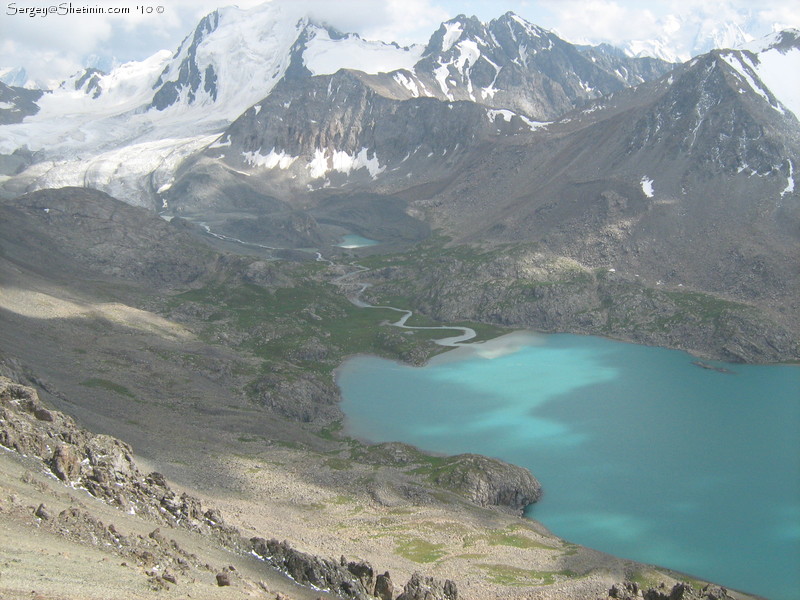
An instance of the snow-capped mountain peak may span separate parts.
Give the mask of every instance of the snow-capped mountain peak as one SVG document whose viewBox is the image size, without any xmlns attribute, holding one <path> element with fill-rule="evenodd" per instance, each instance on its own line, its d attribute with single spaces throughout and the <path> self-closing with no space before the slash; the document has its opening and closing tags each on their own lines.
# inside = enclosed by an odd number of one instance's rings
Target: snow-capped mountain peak
<svg viewBox="0 0 800 600">
<path fill-rule="evenodd" d="M 631 57 L 653 57 L 672 62 L 683 62 L 716 49 L 729 49 L 738 48 L 753 41 L 753 37 L 742 29 L 740 25 L 730 22 L 719 23 L 714 21 L 686 22 L 677 17 L 673 18 L 660 35 L 647 39 L 634 39 L 623 44 L 622 49 Z"/>
<path fill-rule="evenodd" d="M 216 10 L 202 19 L 192 34 L 185 39 L 154 85 L 154 93 L 150 107 L 161 111 L 176 105 L 226 106 L 226 117 L 231 119 L 268 93 L 290 66 L 292 47 L 308 23 L 306 19 L 297 19 L 295 12 L 285 10 L 285 5 L 278 3 L 268 3 L 249 10 L 242 10 L 232 7 Z"/>
<path fill-rule="evenodd" d="M 725 23 L 713 24 L 705 21 L 701 26 L 696 34 L 692 50 L 693 55 L 705 53 L 714 49 L 729 49 L 738 48 L 753 41 L 753 37 L 745 32 L 738 24 L 729 22 Z"/>
<path fill-rule="evenodd" d="M 787 108 L 800 120 L 800 32 L 796 28 L 775 33 L 756 41 L 744 45 L 740 51 L 723 52 L 723 57 L 741 76 L 748 86 L 764 98 L 779 111 Z M 780 105 L 773 105 L 772 98 L 778 101 Z"/>
<path fill-rule="evenodd" d="M 0 68 L 0 82 L 1 82 L 9 86 L 20 87 L 24 87 L 28 81 L 27 71 L 22 67 L 9 68 Z"/>
</svg>

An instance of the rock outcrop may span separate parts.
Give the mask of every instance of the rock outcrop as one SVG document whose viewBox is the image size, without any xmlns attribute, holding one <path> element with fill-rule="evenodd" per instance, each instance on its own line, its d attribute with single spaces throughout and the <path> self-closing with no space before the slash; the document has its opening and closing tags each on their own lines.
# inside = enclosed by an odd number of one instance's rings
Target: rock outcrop
<svg viewBox="0 0 800 600">
<path fill-rule="evenodd" d="M 134 464 L 132 449 L 125 443 L 108 435 L 94 434 L 81 428 L 69 417 L 59 412 L 46 409 L 41 403 L 35 390 L 18 384 L 5 377 L 0 377 L 0 445 L 27 456 L 39 458 L 59 480 L 73 487 L 82 486 L 92 495 L 120 509 L 146 515 L 159 522 L 219 536 L 227 542 L 234 542 L 236 530 L 227 526 L 218 511 L 204 511 L 200 500 L 185 493 L 178 495 L 159 473 L 142 474 Z"/>
<path fill-rule="evenodd" d="M 291 547 L 287 541 L 281 542 L 274 539 L 268 540 L 255 537 L 250 540 L 252 547 L 252 552 L 302 585 L 312 586 L 319 589 L 324 589 L 353 600 L 365 600 L 371 597 L 374 589 L 365 587 L 365 583 L 370 584 L 372 577 L 362 578 L 366 573 L 372 573 L 372 567 L 364 562 L 346 564 L 343 558 L 340 563 L 299 551 Z"/>
<path fill-rule="evenodd" d="M 454 582 L 448 579 L 442 580 L 430 577 L 425 577 L 415 571 L 409 582 L 404 586 L 404 590 L 396 600 L 458 600 L 457 586 Z"/>
<path fill-rule="evenodd" d="M 617 600 L 733 600 L 733 596 L 729 595 L 727 589 L 711 584 L 706 585 L 702 589 L 697 590 L 687 583 L 679 582 L 669 588 L 663 583 L 658 587 L 651 587 L 643 590 L 636 582 L 627 581 L 614 585 L 609 589 L 607 598 Z"/>
<path fill-rule="evenodd" d="M 458 491 L 480 506 L 505 506 L 520 512 L 528 505 L 537 501 L 541 495 L 541 485 L 528 470 L 498 460 L 475 454 L 464 454 L 445 459 L 445 465 L 434 472 L 432 476 L 435 483 Z"/>
</svg>

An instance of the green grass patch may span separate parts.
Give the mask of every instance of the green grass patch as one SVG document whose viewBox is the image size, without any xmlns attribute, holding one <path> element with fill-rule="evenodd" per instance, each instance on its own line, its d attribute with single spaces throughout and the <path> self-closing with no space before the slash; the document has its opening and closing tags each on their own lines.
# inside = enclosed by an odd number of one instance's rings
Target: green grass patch
<svg viewBox="0 0 800 600">
<path fill-rule="evenodd" d="M 345 495 L 338 495 L 334 499 L 327 501 L 333 505 L 340 505 L 351 504 L 357 502 L 353 496 Z"/>
<path fill-rule="evenodd" d="M 420 538 L 409 538 L 398 542 L 395 548 L 395 552 L 399 555 L 407 559 L 417 563 L 431 563 L 441 559 L 446 555 L 443 544 L 438 544 L 432 543 Z"/>
<path fill-rule="evenodd" d="M 569 542 L 565 542 L 563 548 L 564 546 L 563 556 L 572 556 L 578 554 L 579 550 L 579 545 Z"/>
<path fill-rule="evenodd" d="M 298 442 L 294 441 L 276 440 L 271 440 L 270 443 L 271 445 L 289 449 L 300 449 L 304 447 Z"/>
<path fill-rule="evenodd" d="M 526 536 L 513 532 L 513 526 L 500 530 L 495 530 L 486 535 L 479 536 L 470 540 L 469 544 L 465 540 L 465 546 L 474 544 L 476 541 L 483 540 L 489 545 L 494 546 L 505 546 L 523 549 L 534 549 L 557 550 L 557 548 L 534 540 Z"/>
<path fill-rule="evenodd" d="M 493 583 L 506 586 L 531 586 L 552 585 L 558 577 L 571 578 L 578 576 L 575 572 L 569 570 L 555 571 L 545 571 L 529 570 L 511 566 L 499 564 L 493 564 L 489 565 L 477 565 L 486 572 L 488 579 Z"/>
<path fill-rule="evenodd" d="M 120 384 L 101 378 L 91 378 L 81 382 L 80 385 L 91 388 L 98 388 L 113 392 L 120 395 L 135 399 L 135 395 L 126 387 Z"/>
<path fill-rule="evenodd" d="M 657 587 L 663 580 L 654 572 L 635 571 L 627 577 L 627 579 L 637 584 L 643 590 Z"/>
<path fill-rule="evenodd" d="M 331 441 L 341 441 L 342 437 L 343 421 L 338 420 L 323 428 L 316 433 L 320 438 Z"/>
<path fill-rule="evenodd" d="M 334 470 L 349 470 L 353 468 L 353 464 L 352 460 L 335 457 L 326 460 L 323 464 L 327 467 Z"/>
</svg>

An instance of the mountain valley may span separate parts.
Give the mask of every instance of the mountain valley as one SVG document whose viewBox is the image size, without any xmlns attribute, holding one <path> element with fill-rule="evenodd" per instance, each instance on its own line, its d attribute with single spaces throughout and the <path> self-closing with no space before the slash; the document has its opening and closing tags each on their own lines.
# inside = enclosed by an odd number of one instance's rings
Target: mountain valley
<svg viewBox="0 0 800 600">
<path fill-rule="evenodd" d="M 448 348 L 435 344 L 442 331 L 397 329 L 395 306 L 414 311 L 410 325 L 470 327 L 481 343 L 517 329 L 579 333 L 686 350 L 703 359 L 758 363 L 800 362 L 800 195 L 794 187 L 800 147 L 797 98 L 774 74 L 797 63 L 799 34 L 788 30 L 743 49 L 717 49 L 681 64 L 630 55 L 609 46 L 576 46 L 510 12 L 488 23 L 461 15 L 442 24 L 425 47 L 370 42 L 309 19 L 293 22 L 277 2 L 249 10 L 222 8 L 203 19 L 174 54 L 161 52 L 142 62 L 78 74 L 54 91 L 36 91 L 0 84 L 0 371 L 0 453 L 3 548 L 18 548 L 0 553 L 0 589 L 10 597 L 105 598 L 114 579 L 113 597 L 152 598 L 175 592 L 196 597 L 379 598 L 750 598 L 665 569 L 607 555 L 560 539 L 520 513 L 543 493 L 534 472 L 479 455 L 437 456 L 400 443 L 371 444 L 345 436 L 335 371 L 349 356 L 368 353 L 419 366 Z M 130 444 L 115 463 L 105 475 L 76 468 L 74 478 L 58 475 L 56 447 L 68 447 L 98 469 L 95 456 L 118 456 L 115 444 Z M 92 574 L 73 565 L 54 570 L 55 552 L 105 564 Z M 115 477 L 125 498 L 140 493 L 143 511 L 106 497 Z M 185 491 L 197 503 L 190 515 L 172 511 L 170 499 Z M 360 249 L 339 246 L 349 233 L 380 242 Z M 45 565 L 26 533 L 32 531 L 50 551 Z M 394 583 L 379 593 L 374 575 L 388 570 Z M 126 533 L 128 542 L 113 541 L 99 519 Z M 71 589 L 63 582 L 79 571 L 87 587 Z"/>
</svg>

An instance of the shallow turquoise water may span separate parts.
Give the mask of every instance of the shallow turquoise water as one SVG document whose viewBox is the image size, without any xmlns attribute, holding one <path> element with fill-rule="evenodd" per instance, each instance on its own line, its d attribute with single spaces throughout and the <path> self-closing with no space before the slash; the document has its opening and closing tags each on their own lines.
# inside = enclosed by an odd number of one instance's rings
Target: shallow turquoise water
<svg viewBox="0 0 800 600">
<path fill-rule="evenodd" d="M 354 234 L 348 234 L 343 236 L 342 241 L 336 246 L 347 249 L 351 249 L 378 245 L 381 243 L 378 241 Z"/>
<path fill-rule="evenodd" d="M 414 368 L 372 357 L 355 357 L 338 372 L 349 433 L 375 441 L 400 440 L 443 453 L 479 452 L 528 467 L 541 482 L 546 494 L 528 513 L 565 539 L 622 556 L 675 569 L 777 600 L 796 600 L 800 582 L 800 367 L 728 365 L 734 375 L 698 368 L 686 353 L 583 336 L 514 334 L 489 345 L 462 348 L 438 357 L 426 368 Z"/>
</svg>

